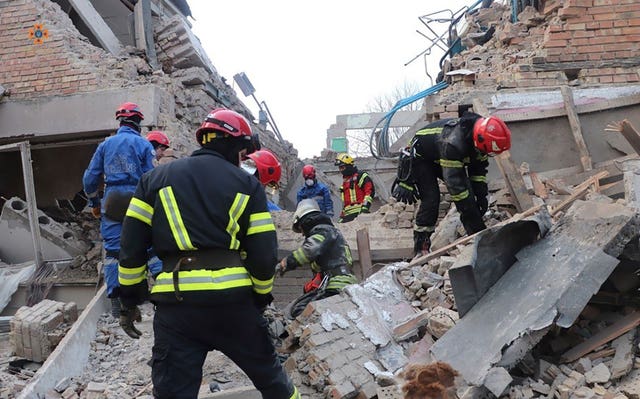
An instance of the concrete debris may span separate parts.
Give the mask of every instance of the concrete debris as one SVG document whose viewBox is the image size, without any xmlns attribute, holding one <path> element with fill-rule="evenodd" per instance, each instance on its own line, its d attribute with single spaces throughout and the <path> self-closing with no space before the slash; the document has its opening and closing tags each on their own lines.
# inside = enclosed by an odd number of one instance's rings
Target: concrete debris
<svg viewBox="0 0 640 399">
<path fill-rule="evenodd" d="M 15 355 L 31 361 L 42 362 L 49 356 L 78 317 L 77 307 L 75 303 L 63 303 L 45 299 L 32 307 L 25 306 L 19 309 L 11 321 L 11 328 L 10 339 Z"/>
</svg>

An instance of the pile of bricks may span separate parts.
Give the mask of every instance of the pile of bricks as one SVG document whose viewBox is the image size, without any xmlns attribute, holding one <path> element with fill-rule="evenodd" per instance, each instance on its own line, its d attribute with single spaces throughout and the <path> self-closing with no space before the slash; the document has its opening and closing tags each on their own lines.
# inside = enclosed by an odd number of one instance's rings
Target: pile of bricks
<svg viewBox="0 0 640 399">
<path fill-rule="evenodd" d="M 24 306 L 19 309 L 11 321 L 10 343 L 14 354 L 19 357 L 36 362 L 43 362 L 53 351 L 78 317 L 77 305 L 73 302 L 63 303 L 45 299 L 32 307 Z"/>
</svg>

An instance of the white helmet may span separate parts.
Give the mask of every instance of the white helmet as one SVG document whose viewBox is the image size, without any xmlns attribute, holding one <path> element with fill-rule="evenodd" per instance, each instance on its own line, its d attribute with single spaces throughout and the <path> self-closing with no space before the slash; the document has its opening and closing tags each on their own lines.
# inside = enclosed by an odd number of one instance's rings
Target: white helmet
<svg viewBox="0 0 640 399">
<path fill-rule="evenodd" d="M 300 228 L 299 223 L 303 216 L 313 212 L 321 212 L 318 203 L 313 199 L 303 199 L 298 203 L 296 211 L 294 212 L 293 219 L 292 230 L 295 232 L 300 233 L 302 232 Z"/>
</svg>

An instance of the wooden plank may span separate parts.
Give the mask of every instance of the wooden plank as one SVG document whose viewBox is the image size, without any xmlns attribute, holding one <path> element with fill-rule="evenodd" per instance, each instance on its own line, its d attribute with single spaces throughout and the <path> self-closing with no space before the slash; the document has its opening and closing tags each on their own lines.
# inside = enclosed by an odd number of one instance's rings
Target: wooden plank
<svg viewBox="0 0 640 399">
<path fill-rule="evenodd" d="M 621 133 L 623 136 L 630 144 L 637 154 L 640 154 L 640 135 L 637 131 L 627 119 L 619 122 L 614 122 L 608 125 L 605 129 L 605 131 L 616 132 Z"/>
<path fill-rule="evenodd" d="M 535 195 L 543 199 L 548 199 L 549 195 L 548 191 L 545 185 L 540 178 L 537 173 L 533 172 L 530 172 L 529 176 L 530 175 Z"/>
<path fill-rule="evenodd" d="M 522 212 L 530 208 L 534 205 L 533 200 L 529 194 L 521 174 L 515 163 L 511 160 L 509 151 L 505 151 L 494 158 L 503 176 L 510 193 L 513 199 L 518 212 Z"/>
<path fill-rule="evenodd" d="M 640 312 L 635 311 L 622 318 L 618 321 L 602 330 L 590 338 L 562 354 L 561 359 L 562 363 L 568 363 L 579 359 L 597 348 L 626 333 L 640 324 Z"/>
<path fill-rule="evenodd" d="M 580 159 L 583 169 L 586 171 L 593 169 L 591 158 L 582 133 L 581 125 L 575 105 L 572 90 L 566 85 L 561 87 L 561 91 L 570 125 L 572 133 L 580 155 Z"/>
<path fill-rule="evenodd" d="M 361 281 L 364 281 L 368 276 L 372 268 L 372 260 L 370 250 L 370 242 L 369 238 L 368 229 L 365 227 L 356 231 L 356 241 L 357 245 L 358 253 L 360 257 L 359 261 L 360 269 L 359 271 L 360 273 L 359 277 Z"/>
<path fill-rule="evenodd" d="M 70 5 L 72 6 L 82 20 L 104 49 L 114 55 L 118 55 L 122 49 L 122 45 L 116 36 L 93 6 L 89 0 L 69 0 Z"/>
</svg>

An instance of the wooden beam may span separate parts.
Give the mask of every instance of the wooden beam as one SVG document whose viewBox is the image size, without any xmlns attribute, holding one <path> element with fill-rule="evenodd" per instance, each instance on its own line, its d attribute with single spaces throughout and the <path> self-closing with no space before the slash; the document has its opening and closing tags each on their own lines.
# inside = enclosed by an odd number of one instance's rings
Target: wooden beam
<svg viewBox="0 0 640 399">
<path fill-rule="evenodd" d="M 572 91 L 567 85 L 560 87 L 572 133 L 578 149 L 583 170 L 587 171 L 593 169 L 591 158 L 583 136 L 580 122 L 574 100 Z"/>
<path fill-rule="evenodd" d="M 150 0 L 138 0 L 134 8 L 135 39 L 137 48 L 144 50 L 148 62 L 153 70 L 158 69 L 158 64 L 153 36 L 151 8 L 150 4 Z"/>
<path fill-rule="evenodd" d="M 364 281 L 367 277 L 372 268 L 372 260 L 370 250 L 370 243 L 368 231 L 366 227 L 356 231 L 356 240 L 358 253 L 359 255 L 360 273 L 359 277 L 360 281 Z"/>
<path fill-rule="evenodd" d="M 533 200 L 529 194 L 525 183 L 519 170 L 513 161 L 511 160 L 509 151 L 505 151 L 494 158 L 506 183 L 506 185 L 513 199 L 518 212 L 522 212 L 530 208 L 534 205 Z"/>
<path fill-rule="evenodd" d="M 623 136 L 629 143 L 637 154 L 640 154 L 640 134 L 632 125 L 626 118 L 625 120 L 618 122 L 614 122 L 608 125 L 605 129 L 605 131 L 621 133 Z"/>
<path fill-rule="evenodd" d="M 592 351 L 618 337 L 626 333 L 640 324 L 640 312 L 636 311 L 629 314 L 608 327 L 605 328 L 588 339 L 562 354 L 561 359 L 562 363 L 568 363 L 579 359 Z"/>
<path fill-rule="evenodd" d="M 70 5 L 72 6 L 82 20 L 104 49 L 114 55 L 118 55 L 122 49 L 122 45 L 116 36 L 93 6 L 89 0 L 69 0 Z"/>
</svg>

